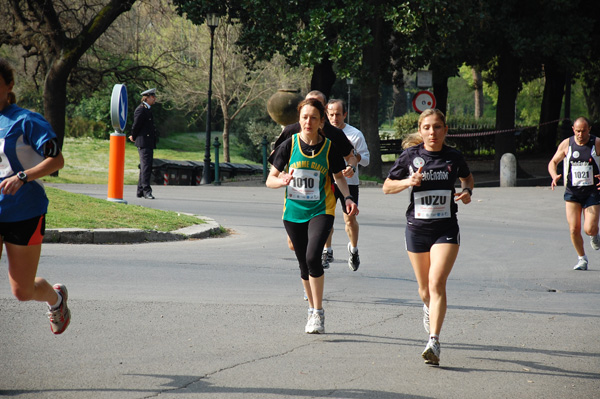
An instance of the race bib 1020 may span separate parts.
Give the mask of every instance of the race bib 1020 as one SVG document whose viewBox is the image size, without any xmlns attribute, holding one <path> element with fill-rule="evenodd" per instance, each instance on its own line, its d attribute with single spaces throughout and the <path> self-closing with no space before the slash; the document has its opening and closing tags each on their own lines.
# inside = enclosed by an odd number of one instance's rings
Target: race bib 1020
<svg viewBox="0 0 600 399">
<path fill-rule="evenodd" d="M 430 190 L 428 191 L 414 192 L 414 210 L 416 219 L 428 219 L 451 218 L 451 190 Z"/>
</svg>

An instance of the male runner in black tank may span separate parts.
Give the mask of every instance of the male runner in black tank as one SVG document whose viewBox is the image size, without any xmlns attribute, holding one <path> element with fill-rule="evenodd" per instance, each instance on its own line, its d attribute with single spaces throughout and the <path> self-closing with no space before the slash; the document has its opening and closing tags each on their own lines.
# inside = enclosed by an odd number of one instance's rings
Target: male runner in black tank
<svg viewBox="0 0 600 399">
<path fill-rule="evenodd" d="M 584 249 L 583 239 L 581 233 L 581 215 L 584 214 L 584 231 L 590 238 L 591 245 L 594 250 L 600 249 L 599 223 L 600 207 L 600 194 L 597 187 L 599 183 L 598 179 L 600 159 L 599 151 L 600 145 L 600 139 L 590 134 L 591 129 L 590 122 L 584 117 L 578 117 L 573 124 L 574 135 L 562 141 L 548 165 L 548 171 L 552 178 L 551 187 L 553 191 L 562 175 L 557 173 L 557 165 L 564 160 L 564 176 L 566 183 L 564 198 L 566 205 L 566 213 L 573 245 L 578 255 L 578 263 L 574 266 L 574 270 L 588 270 L 588 259 Z"/>
</svg>

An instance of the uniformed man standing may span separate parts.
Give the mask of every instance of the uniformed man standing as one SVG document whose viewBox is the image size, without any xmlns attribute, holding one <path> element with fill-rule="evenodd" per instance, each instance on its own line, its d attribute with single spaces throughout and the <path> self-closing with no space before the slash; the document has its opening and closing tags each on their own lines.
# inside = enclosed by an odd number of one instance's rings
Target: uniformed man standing
<svg viewBox="0 0 600 399">
<path fill-rule="evenodd" d="M 140 170 L 137 191 L 137 198 L 155 199 L 152 193 L 152 189 L 150 185 L 153 160 L 153 151 L 156 147 L 156 137 L 157 135 L 155 127 L 151 107 L 156 103 L 156 88 L 152 88 L 141 93 L 142 96 L 140 105 L 136 109 L 134 113 L 134 120 L 132 128 L 132 132 L 129 138 L 137 146 L 140 160 Z"/>
</svg>

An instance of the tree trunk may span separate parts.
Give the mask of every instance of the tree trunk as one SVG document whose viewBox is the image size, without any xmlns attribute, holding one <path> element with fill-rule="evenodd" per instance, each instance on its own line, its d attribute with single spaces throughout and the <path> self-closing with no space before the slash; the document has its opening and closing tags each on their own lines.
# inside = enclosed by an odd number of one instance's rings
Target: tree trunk
<svg viewBox="0 0 600 399">
<path fill-rule="evenodd" d="M 382 53 L 382 33 L 383 21 L 381 17 L 376 17 L 368 22 L 373 37 L 373 41 L 363 49 L 363 67 L 361 77 L 360 110 L 360 125 L 369 149 L 371 155 L 369 165 L 364 168 L 363 174 L 379 178 L 382 178 L 382 162 L 380 150 L 380 145 L 378 115 L 380 76 L 380 65 Z"/>
<path fill-rule="evenodd" d="M 557 144 L 557 129 L 559 125 L 560 114 L 561 110 L 565 87 L 566 75 L 565 71 L 558 67 L 555 62 L 550 61 L 544 65 L 545 82 L 543 96 L 540 113 L 540 125 L 537 141 L 538 150 L 543 154 L 549 154 L 555 151 Z M 556 122 L 544 124 L 555 120 Z"/>
<path fill-rule="evenodd" d="M 393 107 L 392 114 L 393 118 L 402 116 L 408 112 L 407 106 L 406 91 L 404 87 L 404 75 L 402 67 L 402 53 L 401 49 L 402 41 L 402 37 L 398 32 L 393 32 L 390 39 L 391 53 L 392 82 L 393 86 Z"/>
<path fill-rule="evenodd" d="M 393 108 L 392 115 L 394 118 L 404 115 L 408 112 L 407 105 L 406 95 L 406 91 L 404 87 L 404 77 L 402 69 L 394 71 L 392 79 L 393 83 Z"/>
<path fill-rule="evenodd" d="M 49 67 L 44 84 L 44 115 L 53 128 L 57 136 L 61 148 L 64 141 L 66 111 L 67 81 L 71 72 L 83 55 L 106 30 L 119 15 L 130 10 L 135 0 L 110 0 L 89 22 L 77 36 L 66 41 L 49 41 L 56 45 L 44 56 Z M 56 13 L 47 13 L 46 18 L 56 17 Z M 52 21 L 56 26 L 60 26 L 59 21 Z M 62 32 L 54 32 L 53 34 L 59 36 Z"/>
<path fill-rule="evenodd" d="M 447 109 L 448 89 L 448 76 L 440 76 L 439 77 L 440 73 L 438 73 L 439 78 L 436 78 L 436 72 L 434 69 L 433 74 L 434 75 L 433 90 L 436 101 L 436 108 L 443 112 L 446 116 L 448 111 Z"/>
<path fill-rule="evenodd" d="M 583 77 L 584 81 L 583 88 L 583 92 L 588 111 L 588 118 L 592 121 L 600 121 L 600 79 L 596 76 L 591 75 L 593 74 L 584 74 Z M 596 131 L 594 134 L 598 134 Z"/>
<path fill-rule="evenodd" d="M 477 120 L 483 116 L 484 108 L 483 83 L 482 75 L 478 68 L 472 67 L 472 72 L 474 91 L 474 109 L 474 115 Z"/>
<path fill-rule="evenodd" d="M 311 90 L 318 90 L 325 94 L 326 98 L 329 99 L 331 93 L 332 87 L 335 82 L 336 78 L 336 74 L 333 70 L 333 63 L 330 59 L 325 59 L 319 64 L 314 65 L 313 70 L 311 81 Z"/>
<path fill-rule="evenodd" d="M 231 122 L 231 119 L 228 114 L 228 110 L 226 106 L 221 105 L 221 109 L 223 113 L 223 128 L 222 137 L 223 143 L 222 141 L 223 149 L 223 162 L 230 162 L 229 139 L 229 134 Z"/>
<path fill-rule="evenodd" d="M 505 52 L 499 56 L 496 81 L 498 88 L 498 94 L 496 114 L 496 130 L 514 129 L 515 125 L 516 102 L 520 81 L 520 67 L 519 60 L 513 56 L 510 52 Z M 494 170 L 499 171 L 500 160 L 503 154 L 508 153 L 516 154 L 516 150 L 515 131 L 495 135 L 495 155 Z"/>
<path fill-rule="evenodd" d="M 440 63 L 432 62 L 429 69 L 432 71 L 433 79 L 433 91 L 436 101 L 436 108 L 443 112 L 446 116 L 450 111 L 448 108 L 448 78 L 455 75 L 457 71 L 456 67 L 449 67 L 448 65 Z"/>
<path fill-rule="evenodd" d="M 565 81 L 564 104 L 564 113 L 563 118 L 566 120 L 571 121 L 571 105 L 572 77 L 571 73 L 567 72 L 565 77 Z M 563 140 L 558 140 L 561 141 Z"/>
<path fill-rule="evenodd" d="M 56 133 L 58 142 L 61 149 L 63 145 L 66 122 L 67 79 L 72 68 L 60 60 L 56 60 L 52 65 L 45 79 L 44 84 L 43 102 L 44 108 L 44 115 Z"/>
</svg>

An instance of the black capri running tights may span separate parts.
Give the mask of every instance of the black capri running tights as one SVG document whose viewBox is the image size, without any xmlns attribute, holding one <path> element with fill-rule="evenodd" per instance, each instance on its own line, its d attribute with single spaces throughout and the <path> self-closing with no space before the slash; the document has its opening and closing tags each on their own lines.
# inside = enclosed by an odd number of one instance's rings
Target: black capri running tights
<svg viewBox="0 0 600 399">
<path fill-rule="evenodd" d="M 321 214 L 314 217 L 306 223 L 296 223 L 283 220 L 286 231 L 294 246 L 294 250 L 299 263 L 301 273 L 301 277 L 304 281 L 309 279 L 309 275 L 314 278 L 321 277 L 324 273 L 321 257 L 324 246 L 333 226 L 334 220 L 334 216 Z"/>
</svg>

